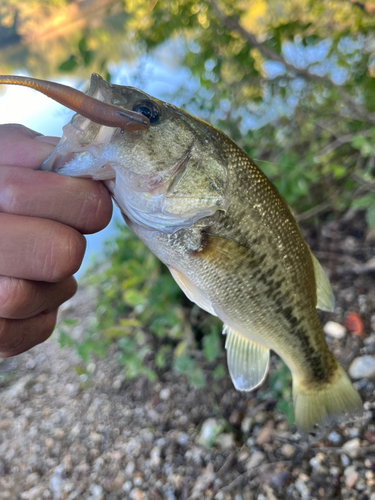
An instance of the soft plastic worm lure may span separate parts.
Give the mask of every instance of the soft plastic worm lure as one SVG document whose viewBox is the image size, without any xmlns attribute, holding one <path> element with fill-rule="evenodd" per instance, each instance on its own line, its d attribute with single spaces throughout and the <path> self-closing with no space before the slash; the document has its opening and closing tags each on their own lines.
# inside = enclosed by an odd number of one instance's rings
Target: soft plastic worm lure
<svg viewBox="0 0 375 500">
<path fill-rule="evenodd" d="M 122 108 L 106 103 L 87 95 L 82 92 L 75 89 L 58 83 L 26 77 L 9 75 L 0 75 L 0 84 L 6 84 L 26 86 L 36 90 L 46 95 L 54 100 L 94 122 L 98 124 L 110 127 L 118 127 L 127 131 L 145 130 L 149 128 L 150 124 L 149 120 L 142 114 Z"/>
</svg>

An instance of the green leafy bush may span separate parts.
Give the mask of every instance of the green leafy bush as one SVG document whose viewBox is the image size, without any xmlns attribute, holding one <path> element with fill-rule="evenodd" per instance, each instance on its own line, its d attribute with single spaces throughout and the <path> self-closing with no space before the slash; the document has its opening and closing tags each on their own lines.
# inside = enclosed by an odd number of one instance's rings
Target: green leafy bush
<svg viewBox="0 0 375 500">
<path fill-rule="evenodd" d="M 187 376 L 190 383 L 196 387 L 204 387 L 206 383 L 205 373 L 196 360 L 197 353 L 203 353 L 202 357 L 212 369 L 214 379 L 220 379 L 225 373 L 224 366 L 217 362 L 222 355 L 221 334 L 221 322 L 200 310 L 187 301 L 167 269 L 126 226 L 122 225 L 116 238 L 105 244 L 104 255 L 100 260 L 94 263 L 95 273 L 91 269 L 87 273 L 86 281 L 100 288 L 96 306 L 97 316 L 95 322 L 84 332 L 82 340 L 75 340 L 68 330 L 77 323 L 66 319 L 58 329 L 60 344 L 75 348 L 85 363 L 89 362 L 90 354 L 102 356 L 106 354 L 109 345 L 116 341 L 118 348 L 118 363 L 124 367 L 124 374 L 127 379 L 144 376 L 151 380 L 155 380 L 161 372 L 172 369 Z M 203 318 L 196 319 L 197 314 Z"/>
</svg>

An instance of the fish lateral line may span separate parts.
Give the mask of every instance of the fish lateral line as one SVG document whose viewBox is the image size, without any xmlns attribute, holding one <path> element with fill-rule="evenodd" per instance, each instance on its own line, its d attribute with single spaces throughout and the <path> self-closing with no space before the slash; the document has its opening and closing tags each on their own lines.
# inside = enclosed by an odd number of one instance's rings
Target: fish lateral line
<svg viewBox="0 0 375 500">
<path fill-rule="evenodd" d="M 117 128 L 119 127 L 125 131 L 147 130 L 150 125 L 148 118 L 140 113 L 129 110 L 101 101 L 78 90 L 68 86 L 59 83 L 27 77 L 12 75 L 0 75 L 0 84 L 18 85 L 28 87 L 40 92 L 66 107 L 87 118 L 91 121 L 100 125 Z"/>
</svg>

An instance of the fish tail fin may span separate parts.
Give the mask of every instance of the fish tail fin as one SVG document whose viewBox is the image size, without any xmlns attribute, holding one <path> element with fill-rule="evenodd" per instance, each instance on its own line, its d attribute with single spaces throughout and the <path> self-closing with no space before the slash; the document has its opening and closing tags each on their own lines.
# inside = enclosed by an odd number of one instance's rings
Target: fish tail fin
<svg viewBox="0 0 375 500">
<path fill-rule="evenodd" d="M 348 377 L 342 367 L 337 362 L 337 368 L 331 381 L 319 384 L 304 384 L 302 380 L 297 378 L 293 379 L 293 395 L 296 425 L 304 432 L 312 431 L 316 423 L 317 424 L 324 426 L 334 422 L 339 423 L 348 419 L 349 417 L 362 412 L 362 403 L 359 395 L 352 385 Z"/>
</svg>

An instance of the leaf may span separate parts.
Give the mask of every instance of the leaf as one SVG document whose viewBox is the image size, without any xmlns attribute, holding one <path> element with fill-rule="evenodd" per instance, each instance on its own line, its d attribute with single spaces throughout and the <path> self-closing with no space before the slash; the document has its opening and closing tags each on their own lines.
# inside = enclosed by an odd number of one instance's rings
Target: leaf
<svg viewBox="0 0 375 500">
<path fill-rule="evenodd" d="M 363 196 L 359 197 L 354 200 L 353 201 L 352 206 L 355 208 L 361 209 L 368 208 L 375 206 L 375 193 L 370 192 Z"/>
<path fill-rule="evenodd" d="M 190 356 L 186 355 L 182 355 L 177 357 L 176 357 L 173 364 L 174 369 L 179 373 L 188 374 L 194 370 L 195 364 L 193 360 Z"/>
<path fill-rule="evenodd" d="M 366 213 L 366 221 L 370 228 L 375 228 L 375 205 L 374 205 L 370 207 L 369 207 Z"/>
<path fill-rule="evenodd" d="M 123 295 L 123 298 L 125 302 L 131 306 L 135 307 L 139 305 L 144 303 L 146 299 L 142 293 L 135 289 L 129 289 L 131 290 L 126 290 Z"/>
<path fill-rule="evenodd" d="M 215 380 L 219 380 L 223 378 L 226 374 L 226 370 L 223 364 L 220 363 L 214 370 L 212 375 Z"/>
<path fill-rule="evenodd" d="M 65 331 L 63 330 L 61 330 L 59 331 L 58 340 L 60 347 L 66 347 L 64 346 L 71 347 L 69 348 L 75 347 L 75 343 L 71 336 Z"/>
<path fill-rule="evenodd" d="M 73 55 L 71 55 L 68 60 L 67 60 L 61 64 L 59 64 L 61 65 L 57 68 L 61 71 L 71 72 L 72 71 L 78 66 L 78 63 L 75 56 Z"/>
<path fill-rule="evenodd" d="M 212 362 L 214 361 L 219 357 L 220 353 L 220 349 L 219 340 L 217 332 L 213 330 L 210 334 L 205 336 L 203 339 L 203 349 L 205 357 L 208 362 Z"/>
<path fill-rule="evenodd" d="M 160 348 L 157 352 L 155 358 L 155 362 L 156 366 L 160 369 L 166 368 L 167 364 L 168 357 L 171 355 L 171 347 L 166 345 Z"/>
<path fill-rule="evenodd" d="M 82 37 L 84 38 L 81 38 L 78 44 L 78 48 L 81 55 L 84 56 L 84 55 L 87 51 L 88 50 L 87 45 L 87 41 L 86 37 Z"/>
<path fill-rule="evenodd" d="M 67 318 L 63 320 L 62 323 L 67 326 L 75 326 L 79 324 L 79 321 L 75 319 L 73 319 Z"/>
<path fill-rule="evenodd" d="M 206 380 L 205 376 L 203 372 L 200 368 L 196 367 L 192 370 L 193 371 L 187 373 L 187 376 L 190 384 L 197 388 L 204 388 L 206 384 Z"/>
<path fill-rule="evenodd" d="M 85 52 L 83 56 L 84 66 L 87 67 L 91 64 L 94 58 L 94 52 L 89 50 Z"/>
<path fill-rule="evenodd" d="M 277 410 L 281 412 L 285 415 L 286 419 L 289 424 L 293 424 L 295 420 L 294 413 L 293 405 L 291 400 L 285 399 L 281 399 L 283 400 L 278 401 L 276 406 Z"/>
</svg>

